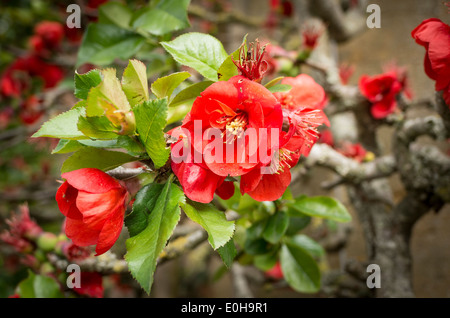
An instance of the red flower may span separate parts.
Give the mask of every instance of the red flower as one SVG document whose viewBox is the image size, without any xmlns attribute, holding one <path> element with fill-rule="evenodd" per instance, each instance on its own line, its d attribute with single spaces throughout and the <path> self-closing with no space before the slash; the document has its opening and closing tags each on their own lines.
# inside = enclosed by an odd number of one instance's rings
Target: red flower
<svg viewBox="0 0 450 318">
<path fill-rule="evenodd" d="M 29 252 L 33 249 L 33 245 L 32 241 L 38 238 L 38 236 L 43 232 L 39 225 L 30 219 L 29 210 L 27 205 L 21 205 L 20 208 L 20 213 L 16 215 L 13 215 L 10 219 L 6 221 L 6 224 L 9 225 L 9 229 L 0 234 L 0 239 L 7 244 L 8 244 L 15 248 L 16 251 L 23 253 Z"/>
<path fill-rule="evenodd" d="M 269 270 L 265 272 L 265 275 L 270 278 L 277 280 L 280 280 L 284 278 L 284 276 L 281 267 L 280 262 L 277 262 L 274 266 L 274 267 Z"/>
<path fill-rule="evenodd" d="M 425 47 L 426 51 L 424 63 L 425 72 L 431 79 L 435 80 L 435 90 L 438 91 L 444 90 L 444 99 L 450 108 L 450 26 L 444 23 L 440 20 L 436 18 L 431 18 L 426 20 L 425 20 L 414 29 L 411 34 L 417 43 Z"/>
<path fill-rule="evenodd" d="M 340 145 L 340 146 L 336 148 L 336 150 L 345 156 L 354 160 L 358 162 L 362 162 L 366 157 L 367 153 L 366 149 L 359 143 L 355 143 L 355 144 L 349 142 L 345 142 Z"/>
<path fill-rule="evenodd" d="M 397 104 L 396 99 L 396 95 L 402 91 L 402 85 L 394 72 L 390 72 L 370 77 L 364 74 L 360 79 L 359 86 L 361 94 L 367 98 L 372 104 L 371 109 L 371 113 L 374 118 L 379 119 L 384 118 L 395 111 Z"/>
<path fill-rule="evenodd" d="M 96 255 L 102 254 L 109 250 L 114 244 L 120 235 L 123 225 L 126 206 L 129 196 L 128 192 L 118 181 L 102 171 L 98 169 L 90 168 L 84 168 L 62 174 L 62 177 L 67 180 L 61 185 L 56 194 L 56 199 L 61 213 L 66 216 L 65 229 L 66 235 L 72 240 L 75 245 L 82 246 L 96 245 Z"/>
<path fill-rule="evenodd" d="M 62 69 L 55 65 L 47 63 L 37 56 L 32 56 L 17 58 L 5 71 L 0 80 L 0 91 L 4 96 L 13 97 L 18 97 L 31 88 L 32 80 L 34 78 L 38 78 L 42 80 L 44 89 L 52 88 L 58 84 L 64 77 L 64 73 Z"/>
<path fill-rule="evenodd" d="M 93 272 L 81 272 L 80 279 L 80 287 L 74 287 L 73 290 L 80 295 L 84 295 L 95 298 L 102 298 L 104 291 L 102 277 L 101 273 Z"/>
<path fill-rule="evenodd" d="M 91 253 L 89 249 L 86 247 L 81 247 L 76 245 L 71 242 L 62 242 L 61 245 L 61 251 L 64 256 L 70 261 L 80 261 L 85 259 L 89 257 Z"/>
<path fill-rule="evenodd" d="M 305 22 L 302 26 L 303 47 L 307 50 L 310 51 L 314 50 L 318 43 L 318 41 L 321 36 L 324 32 L 325 31 L 325 27 L 323 23 L 319 20 L 317 19 L 310 19 Z"/>
<path fill-rule="evenodd" d="M 41 118 L 44 113 L 44 111 L 41 106 L 42 106 L 41 100 L 37 97 L 37 96 L 33 95 L 29 97 L 21 104 L 21 109 L 19 115 L 20 118 L 23 123 L 27 125 L 31 125 L 33 124 Z"/>
<path fill-rule="evenodd" d="M 59 48 L 64 37 L 64 27 L 61 23 L 53 21 L 43 21 L 36 25 L 34 29 L 35 35 L 31 37 L 30 42 L 33 49 L 37 54 L 45 56 L 50 54 L 50 52 L 55 50 Z"/>
<path fill-rule="evenodd" d="M 291 181 L 291 177 L 290 168 L 296 165 L 301 155 L 308 156 L 313 145 L 317 142 L 319 135 L 317 127 L 323 124 L 329 125 L 328 119 L 321 109 L 326 104 L 326 94 L 322 87 L 318 84 L 309 76 L 305 74 L 301 74 L 295 78 L 289 77 L 283 79 L 282 83 L 293 86 L 288 92 L 273 93 L 280 102 L 283 112 L 285 129 L 281 132 L 278 145 L 279 149 L 273 153 L 271 161 L 267 163 L 260 163 L 259 168 L 241 176 L 241 194 L 247 193 L 254 199 L 258 201 L 272 201 L 280 198 L 288 187 Z"/>
<path fill-rule="evenodd" d="M 339 75 L 341 82 L 343 85 L 347 85 L 349 81 L 349 80 L 353 74 L 355 69 L 354 65 L 348 64 L 343 64 L 339 65 Z"/>
</svg>

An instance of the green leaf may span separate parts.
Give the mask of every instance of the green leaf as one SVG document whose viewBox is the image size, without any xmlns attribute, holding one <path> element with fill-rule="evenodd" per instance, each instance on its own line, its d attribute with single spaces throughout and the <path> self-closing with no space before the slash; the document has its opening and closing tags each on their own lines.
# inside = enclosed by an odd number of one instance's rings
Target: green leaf
<svg viewBox="0 0 450 318">
<path fill-rule="evenodd" d="M 167 117 L 167 99 L 159 99 L 157 100 L 150 100 L 135 106 L 133 110 L 135 114 L 136 122 L 136 127 L 139 137 L 156 168 L 160 168 L 165 164 L 169 157 L 170 149 L 166 147 L 166 143 L 163 129 L 165 128 Z"/>
<path fill-rule="evenodd" d="M 290 244 L 295 245 L 303 249 L 309 253 L 312 257 L 320 258 L 324 256 L 325 255 L 325 251 L 323 247 L 317 242 L 311 238 L 305 235 L 301 234 L 293 236 L 289 240 Z"/>
<path fill-rule="evenodd" d="M 266 84 L 264 86 L 268 89 L 274 86 L 285 77 L 281 76 L 276 78 L 275 78 L 270 81 Z"/>
<path fill-rule="evenodd" d="M 187 15 L 187 9 L 191 0 L 162 0 L 153 8 L 149 7 L 137 12 L 135 17 L 133 17 L 132 26 L 134 28 L 141 32 L 147 33 L 153 35 L 160 36 L 175 31 L 184 29 L 190 26 L 190 24 Z"/>
<path fill-rule="evenodd" d="M 346 222 L 351 221 L 351 216 L 344 205 L 340 202 L 333 198 L 325 196 L 318 196 L 312 197 L 302 196 L 304 197 L 297 198 L 294 203 L 290 203 L 287 205 L 304 214 L 315 217 L 319 217 L 333 220 L 339 222 Z"/>
<path fill-rule="evenodd" d="M 283 244 L 281 248 L 280 259 L 281 268 L 285 279 L 290 286 L 296 291 L 306 293 L 314 293 L 320 290 L 321 276 L 320 271 L 316 262 L 308 252 L 294 244 L 289 243 Z"/>
<path fill-rule="evenodd" d="M 195 99 L 208 87 L 214 82 L 212 81 L 204 81 L 197 83 L 193 84 L 182 90 L 170 101 L 169 106 L 170 107 L 174 107 L 186 104 L 192 104 Z"/>
<path fill-rule="evenodd" d="M 130 22 L 133 14 L 132 10 L 125 5 L 121 3 L 115 1 L 111 1 L 101 5 L 98 9 L 98 19 L 99 23 L 104 24 L 114 24 L 120 27 L 125 29 L 129 28 Z"/>
<path fill-rule="evenodd" d="M 237 66 L 234 64 L 233 60 L 234 58 L 234 61 L 239 62 L 240 56 L 240 52 L 242 45 L 246 51 L 247 35 L 245 35 L 241 46 L 228 56 L 222 63 L 217 71 L 218 75 L 218 79 L 221 81 L 226 81 L 230 79 L 230 78 L 239 74 Z"/>
<path fill-rule="evenodd" d="M 88 94 L 91 88 L 95 87 L 101 83 L 102 79 L 101 73 L 97 68 L 86 73 L 82 74 L 75 72 L 74 80 L 75 86 L 74 94 L 77 98 L 85 100 L 88 96 Z"/>
<path fill-rule="evenodd" d="M 153 208 L 148 215 L 148 222 L 146 227 L 136 235 L 129 238 L 126 242 L 127 252 L 125 256 L 130 271 L 132 275 L 140 284 L 147 293 L 150 293 L 151 287 L 153 283 L 153 275 L 155 270 L 158 257 L 160 255 L 180 218 L 180 211 L 179 204 L 184 202 L 184 193 L 179 187 L 172 183 L 173 178 L 170 178 L 155 200 Z"/>
<path fill-rule="evenodd" d="M 85 31 L 78 55 L 76 67 L 78 67 L 85 63 L 90 63 L 96 65 L 109 65 L 116 59 L 120 59 L 125 60 L 133 56 L 141 47 L 144 43 L 144 38 L 140 35 L 120 27 L 112 24 L 90 23 Z"/>
<path fill-rule="evenodd" d="M 100 148 L 121 148 L 125 150 L 132 155 L 140 155 L 146 151 L 141 144 L 133 138 L 129 136 L 118 136 L 117 138 L 109 140 L 89 140 L 91 139 L 86 140 L 82 140 L 77 143 L 86 146 Z"/>
<path fill-rule="evenodd" d="M 39 275 L 34 274 L 30 269 L 28 272 L 28 277 L 19 284 L 18 289 L 18 293 L 21 298 L 63 298 L 63 294 L 60 290 L 59 284 L 52 278 L 47 276 Z"/>
<path fill-rule="evenodd" d="M 98 85 L 90 90 L 87 100 L 86 114 L 88 117 L 95 116 L 103 116 L 107 111 L 120 110 L 124 112 L 130 111 L 131 107 L 126 95 L 122 89 L 122 85 L 116 76 L 116 70 L 112 68 L 102 69 L 103 81 Z M 114 109 L 107 109 L 112 108 Z"/>
<path fill-rule="evenodd" d="M 187 72 L 179 72 L 177 73 L 173 73 L 167 76 L 157 79 L 151 86 L 151 90 L 157 98 L 163 98 L 167 97 L 169 101 L 172 94 L 175 89 L 184 81 L 192 75 Z"/>
<path fill-rule="evenodd" d="M 247 253 L 251 255 L 259 255 L 268 253 L 271 249 L 270 243 L 263 238 L 262 236 L 267 223 L 267 218 L 253 223 L 246 231 L 246 237 L 244 245 L 244 248 Z"/>
<path fill-rule="evenodd" d="M 83 139 L 87 139 L 88 137 L 78 130 L 77 123 L 79 117 L 85 115 L 85 109 L 82 107 L 78 107 L 62 113 L 44 123 L 41 127 L 36 133 L 32 135 L 33 138 L 40 137 L 45 137 L 65 139 L 76 140 Z"/>
<path fill-rule="evenodd" d="M 235 257 L 236 257 L 237 253 L 236 247 L 234 243 L 234 240 L 231 238 L 225 245 L 218 248 L 217 251 L 222 259 L 226 267 L 230 268 L 232 264 Z"/>
<path fill-rule="evenodd" d="M 63 164 L 61 169 L 61 173 L 63 173 L 83 168 L 96 168 L 101 170 L 106 171 L 113 169 L 122 165 L 129 162 L 137 161 L 139 159 L 122 152 L 105 150 L 100 148 L 95 148 L 87 147 L 77 151 L 65 160 Z"/>
<path fill-rule="evenodd" d="M 228 221 L 224 213 L 218 210 L 211 204 L 204 204 L 189 200 L 182 207 L 183 210 L 190 219 L 203 227 L 208 234 L 208 240 L 213 249 L 215 250 L 224 245 L 231 239 L 234 233 L 235 227 L 234 221 Z"/>
<path fill-rule="evenodd" d="M 262 234 L 263 238 L 269 242 L 273 244 L 278 243 L 285 233 L 288 227 L 289 223 L 289 217 L 287 213 L 279 211 L 272 215 L 268 218 L 267 223 Z"/>
<path fill-rule="evenodd" d="M 61 139 L 51 153 L 52 154 L 60 154 L 73 152 L 78 150 L 84 147 L 84 145 L 75 140 L 71 140 Z"/>
<path fill-rule="evenodd" d="M 211 35 L 194 32 L 181 35 L 172 41 L 168 42 L 161 42 L 161 44 L 172 56 L 180 64 L 188 66 L 196 70 L 206 78 L 213 81 L 217 81 L 218 79 L 217 71 L 227 57 L 228 55 L 220 41 Z"/>
<path fill-rule="evenodd" d="M 305 215 L 301 215 L 301 213 L 297 212 L 296 211 L 295 216 L 290 216 L 289 224 L 288 229 L 287 229 L 285 234 L 289 236 L 297 234 L 297 233 L 305 228 L 310 224 L 311 218 L 310 216 Z M 290 209 L 289 209 L 287 214 L 291 215 L 290 211 L 292 210 Z"/>
<path fill-rule="evenodd" d="M 103 116 L 98 116 L 86 117 L 80 116 L 78 120 L 78 129 L 86 136 L 96 139 L 114 139 L 118 137 L 118 129 L 109 121 L 107 117 Z"/>
<path fill-rule="evenodd" d="M 146 67 L 141 61 L 135 60 L 130 60 L 128 65 L 125 70 L 123 74 L 122 81 L 122 88 L 129 102 L 132 106 L 139 104 L 145 101 L 149 100 L 149 95 L 147 74 Z"/>
<path fill-rule="evenodd" d="M 278 92 L 284 92 L 289 91 L 292 87 L 291 85 L 283 84 L 277 84 L 270 87 L 269 86 L 269 91 L 273 93 Z"/>
<path fill-rule="evenodd" d="M 274 267 L 276 264 L 278 260 L 278 255 L 277 251 L 279 250 L 274 250 L 269 253 L 260 255 L 256 255 L 254 258 L 254 265 L 258 268 L 263 271 L 267 271 Z"/>
<path fill-rule="evenodd" d="M 133 204 L 132 211 L 125 219 L 125 223 L 128 229 L 131 238 L 132 237 L 137 235 L 141 232 L 148 226 L 148 217 L 150 213 L 155 207 L 156 202 L 159 196 L 163 190 L 165 186 L 164 184 L 151 183 L 141 188 L 136 195 L 135 200 Z"/>
</svg>

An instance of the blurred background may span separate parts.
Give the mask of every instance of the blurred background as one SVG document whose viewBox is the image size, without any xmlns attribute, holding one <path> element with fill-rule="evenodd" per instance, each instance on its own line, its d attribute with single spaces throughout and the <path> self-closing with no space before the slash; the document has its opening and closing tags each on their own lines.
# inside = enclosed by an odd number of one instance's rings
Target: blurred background
<svg viewBox="0 0 450 318">
<path fill-rule="evenodd" d="M 8 89 L 8 83 L 2 81 L 0 103 L 0 233 L 7 227 L 6 220 L 24 204 L 28 204 L 30 215 L 45 231 L 60 234 L 63 219 L 54 199 L 60 176 L 60 167 L 67 155 L 50 154 L 58 141 L 44 138 L 30 139 L 31 135 L 49 118 L 71 108 L 76 102 L 73 92 L 73 78 L 78 52 L 86 25 L 97 20 L 99 8 L 106 0 L 48 1 L 3 0 L 0 5 L 0 73 L 3 79 L 12 68 L 22 69 L 21 62 L 32 66 L 22 73 L 24 86 L 18 95 Z M 354 0 L 330 1 L 339 6 L 342 16 L 340 20 L 323 14 L 313 1 L 225 0 L 192 0 L 188 11 L 191 27 L 185 31 L 197 31 L 211 34 L 219 38 L 230 53 L 238 48 L 247 33 L 249 40 L 257 39 L 281 46 L 287 51 L 296 51 L 302 45 L 301 26 L 305 20 L 312 17 L 321 18 L 327 27 L 311 57 L 325 56 L 348 68 L 348 85 L 357 86 L 360 76 L 380 74 L 390 64 L 394 63 L 405 68 L 414 100 L 434 99 L 434 82 L 427 77 L 423 67 L 424 49 L 411 38 L 411 31 L 425 19 L 436 17 L 448 24 L 449 18 L 448 9 L 441 0 L 376 0 L 370 1 Z M 439 213 L 428 213 L 418 221 L 413 229 L 411 245 L 413 282 L 414 291 L 417 297 L 450 297 L 450 208 L 447 204 Z M 211 254 L 208 245 L 204 243 L 187 256 L 162 264 L 157 270 L 152 297 L 232 297 L 232 283 L 229 276 L 216 274 L 222 261 Z M 367 261 L 367 253 L 362 229 L 355 214 L 343 247 L 327 252 L 326 261 L 322 265 L 325 270 L 339 269 L 346 260 Z M 22 261 L 7 243 L 0 242 L 0 298 L 13 295 L 15 286 L 27 276 L 27 263 Z M 353 214 L 352 207 L 343 186 L 326 192 L 320 184 L 332 174 L 318 167 L 306 181 L 291 185 L 296 194 L 326 194 L 340 198 Z M 250 280 L 254 295 L 258 297 L 323 297 L 329 294 L 301 295 L 281 282 L 267 282 L 256 273 Z M 172 70 L 172 64 L 163 56 L 145 51 L 145 47 L 135 55 L 143 60 L 156 77 Z M 120 290 L 114 287 L 118 278 L 112 278 L 106 282 L 106 297 L 143 297 L 142 292 L 136 289 L 129 276 Z M 55 47 L 46 46 L 35 26 L 43 21 L 57 21 L 63 25 L 63 32 L 56 33 Z M 70 29 L 65 26 L 67 15 L 66 8 L 73 2 L 82 7 L 82 29 Z M 369 29 L 365 23 L 369 14 L 366 10 L 368 4 L 377 4 L 381 9 L 381 28 Z M 381 127 L 378 137 L 383 151 L 390 153 L 392 127 Z M 396 197 L 401 197 L 405 191 L 395 173 L 390 179 Z M 118 254 L 123 253 L 125 235 L 115 246 Z M 76 69 L 81 73 L 96 65 L 83 64 Z M 414 108 L 413 116 L 423 116 L 428 111 Z M 134 6 L 145 5 L 146 1 L 123 1 Z M 319 225 L 311 230 L 314 237 L 320 229 Z M 316 77 L 315 70 L 306 68 L 306 72 Z M 440 146 L 448 152 L 448 145 L 444 142 Z M 123 62 L 115 61 L 117 67 L 123 67 Z M 38 61 L 29 56 L 40 56 Z"/>
</svg>

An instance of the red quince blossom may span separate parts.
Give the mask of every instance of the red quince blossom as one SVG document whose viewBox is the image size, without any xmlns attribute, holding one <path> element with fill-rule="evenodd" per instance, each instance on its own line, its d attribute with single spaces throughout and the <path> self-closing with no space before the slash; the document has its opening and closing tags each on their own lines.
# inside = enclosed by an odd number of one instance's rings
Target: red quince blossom
<svg viewBox="0 0 450 318">
<path fill-rule="evenodd" d="M 351 64 L 344 63 L 339 65 L 339 75 L 341 82 L 343 85 L 347 85 L 349 82 L 349 81 L 355 70 L 355 66 Z"/>
<path fill-rule="evenodd" d="M 75 245 L 82 246 L 96 245 L 96 255 L 101 255 L 110 249 L 114 244 L 120 235 L 123 225 L 125 212 L 129 197 L 127 190 L 120 182 L 99 169 L 91 168 L 85 168 L 61 174 L 65 181 L 59 188 L 56 194 L 56 199 L 61 213 L 66 216 L 65 227 L 65 232 L 68 238 L 72 240 Z"/>
<path fill-rule="evenodd" d="M 450 26 L 444 23 L 440 20 L 436 18 L 430 18 L 419 24 L 411 33 L 412 36 L 418 44 L 423 46 L 426 50 L 424 65 L 425 72 L 428 76 L 430 78 L 435 81 L 435 91 L 443 91 L 443 97 L 449 107 L 450 107 Z"/>
<path fill-rule="evenodd" d="M 325 27 L 323 23 L 318 19 L 309 19 L 303 23 L 301 30 L 303 41 L 303 46 L 307 51 L 311 51 L 315 49 L 318 44 L 319 39 L 321 36 L 325 31 Z"/>
<path fill-rule="evenodd" d="M 94 298 L 103 298 L 104 290 L 103 283 L 103 279 L 101 274 L 96 272 L 80 272 L 80 287 L 74 287 L 73 289 L 77 294 L 87 296 Z"/>
<path fill-rule="evenodd" d="M 26 253 L 32 251 L 34 247 L 32 242 L 38 238 L 38 237 L 43 231 L 39 225 L 30 218 L 28 205 L 22 205 L 19 207 L 20 211 L 18 214 L 11 216 L 12 217 L 5 222 L 9 226 L 9 230 L 5 230 L 4 232 L 0 234 L 0 240 L 13 247 L 17 251 L 21 253 Z"/>
<path fill-rule="evenodd" d="M 60 48 L 61 43 L 64 37 L 64 26 L 60 22 L 52 21 L 42 21 L 35 26 L 34 31 L 34 35 L 30 39 L 30 43 L 34 52 L 41 56 L 48 56 L 51 52 L 56 50 Z"/>
<path fill-rule="evenodd" d="M 47 89 L 55 87 L 64 77 L 64 73 L 62 69 L 56 65 L 49 64 L 39 57 L 31 54 L 30 56 L 18 58 L 5 70 L 0 80 L 0 93 L 5 96 L 10 97 L 20 97 L 23 93 L 31 88 L 32 80 L 34 78 L 39 78 L 43 83 L 43 88 Z"/>
<path fill-rule="evenodd" d="M 31 125 L 38 121 L 43 115 L 44 114 L 44 110 L 42 107 L 42 101 L 35 95 L 31 95 L 25 100 L 21 103 L 21 108 L 19 114 L 19 116 L 22 122 L 27 125 Z"/>
<path fill-rule="evenodd" d="M 280 280 L 284 278 L 283 272 L 282 271 L 280 262 L 278 262 L 269 270 L 265 271 L 265 276 L 275 280 Z"/>
<path fill-rule="evenodd" d="M 288 92 L 278 92 L 273 94 L 280 102 L 282 107 L 284 123 L 288 128 L 280 133 L 279 146 L 279 150 L 274 153 L 271 160 L 268 164 L 260 163 L 260 169 L 254 169 L 241 177 L 241 194 L 247 193 L 254 199 L 258 201 L 272 201 L 280 198 L 288 187 L 291 181 L 291 177 L 290 168 L 296 165 L 301 155 L 308 156 L 313 145 L 317 142 L 319 135 L 317 127 L 323 124 L 329 125 L 328 119 L 322 110 L 327 100 L 324 89 L 309 76 L 303 73 L 295 78 L 289 77 L 283 79 L 281 84 L 287 84 L 293 86 Z"/>
<path fill-rule="evenodd" d="M 402 90 L 402 83 L 399 81 L 395 72 L 388 72 L 379 75 L 371 76 L 364 75 L 360 78 L 359 85 L 361 94 L 368 99 L 368 101 L 372 103 L 370 111 L 372 115 L 375 119 L 381 119 L 386 117 L 395 111 L 397 104 L 396 97 Z"/>
<path fill-rule="evenodd" d="M 344 142 L 338 147 L 336 147 L 336 150 L 345 156 L 354 160 L 358 162 L 362 162 L 366 158 L 367 152 L 367 150 L 359 143 Z"/>
</svg>

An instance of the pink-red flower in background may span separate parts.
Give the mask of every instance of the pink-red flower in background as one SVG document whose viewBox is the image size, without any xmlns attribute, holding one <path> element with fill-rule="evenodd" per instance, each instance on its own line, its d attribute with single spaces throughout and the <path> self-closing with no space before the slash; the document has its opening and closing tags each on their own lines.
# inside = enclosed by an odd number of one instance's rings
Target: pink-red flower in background
<svg viewBox="0 0 450 318">
<path fill-rule="evenodd" d="M 362 162 L 366 157 L 367 153 L 366 149 L 359 143 L 343 142 L 337 148 L 336 146 L 336 150 L 345 156 L 354 160 L 358 162 Z"/>
<path fill-rule="evenodd" d="M 311 51 L 315 49 L 318 44 L 320 38 L 325 31 L 325 27 L 323 23 L 318 19 L 309 19 L 302 24 L 301 30 L 303 42 L 302 41 L 303 46 L 307 51 Z"/>
<path fill-rule="evenodd" d="M 450 26 L 444 23 L 440 20 L 436 18 L 430 18 L 419 24 L 411 33 L 412 36 L 418 44 L 423 46 L 426 50 L 424 65 L 425 72 L 428 76 L 430 78 L 435 81 L 435 91 L 443 91 L 443 96 L 448 106 L 450 107 Z"/>
<path fill-rule="evenodd" d="M 34 35 L 30 39 L 30 43 L 32 48 L 35 53 L 41 56 L 47 57 L 54 51 L 60 48 L 63 39 L 65 34 L 64 27 L 61 23 L 54 21 L 42 21 L 35 26 L 34 31 Z"/>
<path fill-rule="evenodd" d="M 66 216 L 65 225 L 65 230 L 67 237 L 71 239 L 75 245 L 82 246 L 96 245 L 96 255 L 102 254 L 109 250 L 114 244 L 120 235 L 123 225 L 125 212 L 129 197 L 127 189 L 118 181 L 99 169 L 89 168 L 85 168 L 61 174 L 65 181 L 59 188 L 56 194 L 56 199 L 61 213 Z"/>
<path fill-rule="evenodd" d="M 102 298 L 104 293 L 103 280 L 102 275 L 97 272 L 80 272 L 80 287 L 74 287 L 73 289 L 77 294 L 82 295 L 88 296 L 94 298 Z"/>
<path fill-rule="evenodd" d="M 5 222 L 10 228 L 0 234 L 0 240 L 13 247 L 17 251 L 21 253 L 25 253 L 29 252 L 33 249 L 33 245 L 32 241 L 36 240 L 43 231 L 39 225 L 30 218 L 28 205 L 21 205 L 19 208 L 20 212 L 12 216 Z"/>
<path fill-rule="evenodd" d="M 395 111 L 397 106 L 396 96 L 402 91 L 402 83 L 398 80 L 396 72 L 388 72 L 379 75 L 371 76 L 364 75 L 360 78 L 359 85 L 360 92 L 372 104 L 370 109 L 372 116 L 376 119 L 381 119 L 386 117 Z"/>
<path fill-rule="evenodd" d="M 266 277 L 268 277 L 275 280 L 280 280 L 284 278 L 284 276 L 281 267 L 280 262 L 277 262 L 271 269 L 266 271 L 265 273 Z"/>
</svg>

